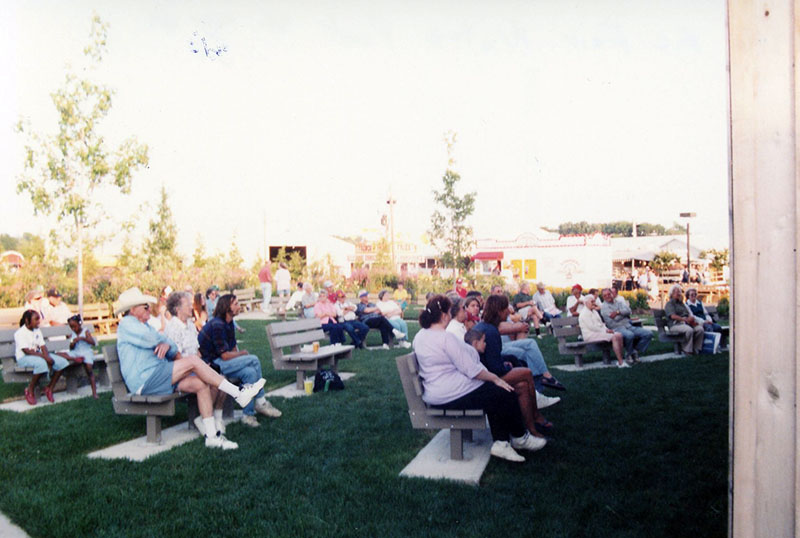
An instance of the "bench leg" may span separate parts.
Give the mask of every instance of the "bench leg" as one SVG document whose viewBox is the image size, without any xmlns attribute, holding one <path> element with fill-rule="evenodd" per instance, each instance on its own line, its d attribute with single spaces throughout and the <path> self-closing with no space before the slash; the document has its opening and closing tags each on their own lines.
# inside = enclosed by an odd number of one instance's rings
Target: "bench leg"
<svg viewBox="0 0 800 538">
<path fill-rule="evenodd" d="M 78 389 L 78 377 L 75 372 L 70 372 L 69 375 L 65 375 L 66 387 L 66 392 L 70 394 L 75 394 Z"/>
<path fill-rule="evenodd" d="M 298 370 L 296 374 L 297 375 L 296 380 L 296 388 L 299 390 L 304 390 L 304 384 L 305 372 L 301 370 Z"/>
<path fill-rule="evenodd" d="M 162 439 L 161 432 L 161 416 L 149 415 L 146 418 L 147 444 L 161 444 Z"/>
<path fill-rule="evenodd" d="M 602 351 L 602 358 L 604 365 L 610 365 L 611 363 L 611 352 L 608 348 L 604 348 Z"/>
<path fill-rule="evenodd" d="M 223 419 L 232 419 L 234 415 L 234 400 L 232 396 L 228 395 L 223 404 Z"/>
<path fill-rule="evenodd" d="M 454 460 L 463 460 L 463 430 L 452 428 L 450 430 L 450 458 Z"/>
<path fill-rule="evenodd" d="M 574 360 L 576 367 L 581 368 L 583 367 L 583 363 L 582 356 L 581 354 L 577 354 L 574 356 Z"/>
<path fill-rule="evenodd" d="M 99 386 L 109 387 L 110 385 L 107 368 L 104 363 L 99 367 L 92 369 L 95 375 L 96 383 Z M 94 364 L 97 366 L 97 363 Z"/>
<path fill-rule="evenodd" d="M 679 355 L 682 354 L 682 347 L 680 343 L 676 341 L 676 342 L 673 343 L 674 353 Z"/>
</svg>

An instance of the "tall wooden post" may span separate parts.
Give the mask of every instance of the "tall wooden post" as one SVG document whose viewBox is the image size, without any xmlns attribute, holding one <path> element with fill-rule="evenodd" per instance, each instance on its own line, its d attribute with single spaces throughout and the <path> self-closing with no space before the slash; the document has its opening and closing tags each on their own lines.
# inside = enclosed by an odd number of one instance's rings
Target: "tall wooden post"
<svg viewBox="0 0 800 538">
<path fill-rule="evenodd" d="M 785 0 L 738 0 L 728 3 L 731 128 L 731 178 L 733 298 L 733 360 L 731 366 L 731 489 L 730 534 L 734 537 L 797 536 L 800 532 L 798 452 L 800 445 L 797 408 L 799 380 L 797 367 L 800 300 L 798 293 L 798 240 L 800 233 L 797 204 L 800 192 L 797 134 L 798 130 L 797 94 L 800 2 Z"/>
</svg>

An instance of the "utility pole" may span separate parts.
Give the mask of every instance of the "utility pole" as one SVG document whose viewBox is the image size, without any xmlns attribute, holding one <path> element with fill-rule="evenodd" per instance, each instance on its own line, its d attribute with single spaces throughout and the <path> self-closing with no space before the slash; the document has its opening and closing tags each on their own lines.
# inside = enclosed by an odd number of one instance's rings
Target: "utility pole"
<svg viewBox="0 0 800 538">
<path fill-rule="evenodd" d="M 393 211 L 396 201 L 393 197 L 390 188 L 389 197 L 386 203 L 390 206 L 390 229 L 391 247 L 391 251 L 393 271 L 397 271 L 395 248 L 394 225 L 394 215 Z"/>
<path fill-rule="evenodd" d="M 690 258 L 690 223 L 688 219 L 696 217 L 696 213 L 692 212 L 680 212 L 680 217 L 687 219 L 686 224 L 687 251 L 686 264 L 686 269 L 691 275 Z"/>
</svg>

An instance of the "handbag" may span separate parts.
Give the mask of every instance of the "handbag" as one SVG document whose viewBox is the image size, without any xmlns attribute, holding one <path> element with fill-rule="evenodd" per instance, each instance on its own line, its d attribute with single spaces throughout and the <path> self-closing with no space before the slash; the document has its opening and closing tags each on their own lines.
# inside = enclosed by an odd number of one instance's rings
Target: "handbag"
<svg viewBox="0 0 800 538">
<path fill-rule="evenodd" d="M 314 381 L 313 392 L 326 392 L 336 390 L 343 390 L 344 386 L 343 382 L 337 373 L 329 369 L 321 369 L 316 372 Z"/>
</svg>

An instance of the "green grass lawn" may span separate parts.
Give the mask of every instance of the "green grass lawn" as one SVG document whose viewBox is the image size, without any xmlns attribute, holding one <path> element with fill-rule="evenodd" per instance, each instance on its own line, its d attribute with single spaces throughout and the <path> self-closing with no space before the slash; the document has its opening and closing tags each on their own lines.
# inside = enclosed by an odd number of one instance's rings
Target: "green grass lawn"
<svg viewBox="0 0 800 538">
<path fill-rule="evenodd" d="M 97 402 L 87 398 L 24 413 L 0 412 L 0 510 L 32 536 L 486 536 L 714 537 L 726 535 L 728 359 L 726 354 L 645 364 L 626 370 L 608 369 L 555 375 L 568 387 L 561 403 L 545 411 L 556 426 L 555 440 L 520 466 L 492 458 L 478 488 L 440 481 L 400 478 L 398 474 L 435 432 L 412 430 L 393 358 L 399 351 L 357 351 L 341 370 L 356 372 L 344 391 L 290 400 L 272 400 L 285 414 L 279 419 L 260 418 L 262 426 L 254 430 L 236 424 L 229 428 L 229 437 L 241 444 L 237 452 L 209 451 L 197 440 L 141 462 L 90 460 L 84 454 L 144 434 L 144 418 L 114 415 L 107 392 Z M 273 372 L 262 322 L 244 320 L 240 345 L 261 356 L 269 388 L 292 383 L 293 372 Z M 559 357 L 553 337 L 540 341 L 548 364 L 572 363 L 571 357 Z M 0 394 L 14 394 L 22 389 L 0 385 Z M 181 403 L 178 417 L 165 423 L 180 422 L 186 411 Z M 379 344 L 379 335 L 372 330 L 369 343 Z"/>
</svg>

